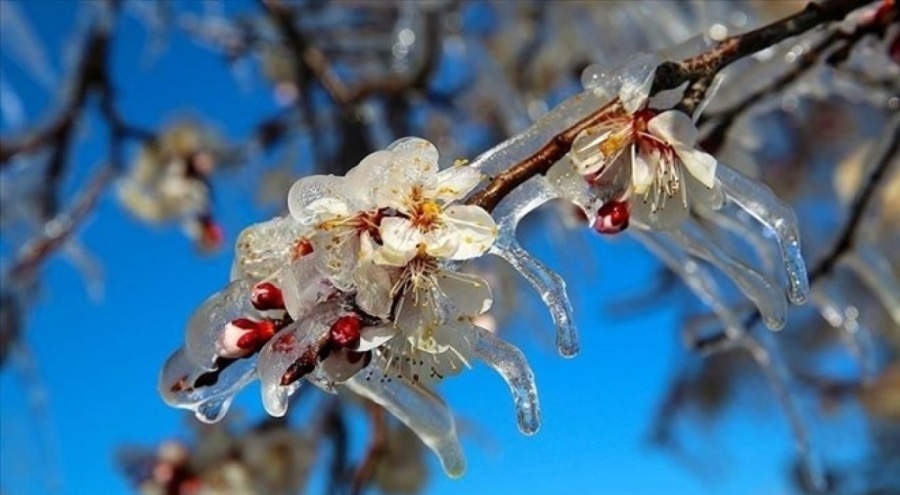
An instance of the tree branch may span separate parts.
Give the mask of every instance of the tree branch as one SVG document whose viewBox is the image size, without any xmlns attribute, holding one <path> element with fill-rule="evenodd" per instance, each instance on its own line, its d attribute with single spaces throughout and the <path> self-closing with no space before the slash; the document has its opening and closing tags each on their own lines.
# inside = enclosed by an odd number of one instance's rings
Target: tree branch
<svg viewBox="0 0 900 495">
<path fill-rule="evenodd" d="M 728 38 L 709 51 L 680 62 L 665 62 L 656 68 L 651 94 L 665 90 L 674 89 L 686 82 L 713 78 L 720 71 L 735 61 L 772 46 L 786 39 L 803 33 L 811 29 L 842 18 L 852 11 L 870 3 L 874 0 L 827 0 L 819 4 L 811 3 L 798 13 L 750 32 Z M 471 197 L 467 202 L 491 211 L 507 194 L 532 177 L 543 174 L 556 162 L 568 154 L 574 140 L 581 132 L 623 112 L 619 99 L 615 99 L 554 137 L 532 155 L 499 174 L 483 189 Z"/>
</svg>

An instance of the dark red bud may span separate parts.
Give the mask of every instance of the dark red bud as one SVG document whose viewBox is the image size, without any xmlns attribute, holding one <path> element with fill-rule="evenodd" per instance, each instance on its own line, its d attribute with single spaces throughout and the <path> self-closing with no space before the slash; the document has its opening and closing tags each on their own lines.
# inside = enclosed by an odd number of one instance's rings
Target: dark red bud
<svg viewBox="0 0 900 495">
<path fill-rule="evenodd" d="M 355 315 L 345 315 L 336 320 L 330 329 L 330 337 L 333 344 L 340 348 L 350 348 L 355 347 L 359 344 L 360 338 L 360 333 L 362 326 L 360 319 Z"/>
<path fill-rule="evenodd" d="M 267 282 L 263 282 L 255 286 L 251 295 L 251 304 L 257 309 L 262 311 L 271 310 L 281 310 L 285 309 L 282 291 L 277 287 L 271 283 Z"/>
<path fill-rule="evenodd" d="M 624 230 L 628 227 L 630 219 L 630 208 L 627 201 L 610 201 L 603 205 L 598 211 L 598 215 L 594 223 L 594 228 L 598 233 L 605 234 L 613 234 L 618 233 Z"/>
</svg>

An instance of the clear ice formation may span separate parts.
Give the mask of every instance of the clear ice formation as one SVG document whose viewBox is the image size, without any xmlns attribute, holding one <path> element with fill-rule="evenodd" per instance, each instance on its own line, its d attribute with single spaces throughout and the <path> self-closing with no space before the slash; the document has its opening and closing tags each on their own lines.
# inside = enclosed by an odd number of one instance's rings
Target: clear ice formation
<svg viewBox="0 0 900 495">
<path fill-rule="evenodd" d="M 781 329 L 785 324 L 787 316 L 787 303 L 781 291 L 777 289 L 759 273 L 727 252 L 722 245 L 713 238 L 705 234 L 697 225 L 695 220 L 689 218 L 684 221 L 679 230 L 668 231 L 664 233 L 677 243 L 683 246 L 692 254 L 708 262 L 726 274 L 756 306 L 762 317 L 764 324 L 769 328 L 775 330 Z"/>
<path fill-rule="evenodd" d="M 498 206 L 494 213 L 499 231 L 497 239 L 489 252 L 505 260 L 519 272 L 535 290 L 549 309 L 557 331 L 557 346 L 559 354 L 565 357 L 573 357 L 579 352 L 579 346 L 577 332 L 574 321 L 572 306 L 566 291 L 566 285 L 564 280 L 521 247 L 515 237 L 516 228 L 520 220 L 532 211 L 546 202 L 557 198 L 556 194 L 543 177 L 534 177 L 507 196 Z"/>
<path fill-rule="evenodd" d="M 445 472 L 449 477 L 457 478 L 465 474 L 466 462 L 458 439 L 453 415 L 445 403 L 435 394 L 420 384 L 400 379 L 393 379 L 384 373 L 385 364 L 376 359 L 368 367 L 352 377 L 345 383 L 350 390 L 382 406 L 416 433 L 419 437 L 439 458 Z"/>
<path fill-rule="evenodd" d="M 256 377 L 256 357 L 251 357 L 237 360 L 217 372 L 210 372 L 200 367 L 189 358 L 183 348 L 173 354 L 164 365 L 159 380 L 159 392 L 165 402 L 170 406 L 193 411 L 197 419 L 205 423 L 215 423 L 225 416 L 236 394 Z M 194 384 L 204 376 L 210 377 L 208 384 L 196 387 L 188 384 Z M 173 384 L 184 384 L 177 388 Z"/>
<path fill-rule="evenodd" d="M 499 338 L 490 332 L 473 325 L 461 328 L 467 329 L 464 336 L 469 342 L 475 356 L 484 362 L 502 376 L 508 385 L 513 396 L 517 415 L 517 423 L 521 432 L 527 435 L 534 435 L 540 427 L 540 410 L 534 375 L 523 354 L 519 349 Z"/>
<path fill-rule="evenodd" d="M 813 445 L 808 427 L 812 422 L 800 403 L 787 362 L 780 353 L 772 335 L 766 332 L 758 332 L 753 335 L 748 334 L 742 341 L 743 346 L 751 355 L 764 373 L 777 400 L 787 416 L 794 441 L 794 446 L 800 460 L 804 475 L 807 479 L 808 485 L 818 492 L 824 493 L 828 486 L 822 461 Z"/>
<path fill-rule="evenodd" d="M 805 263 L 801 253 L 799 227 L 796 215 L 791 207 L 779 199 L 772 190 L 762 183 L 751 179 L 721 162 L 717 168 L 717 178 L 722 186 L 727 198 L 741 207 L 773 233 L 779 246 L 787 280 L 787 297 L 792 304 L 800 305 L 805 302 L 809 292 L 809 285 Z"/>
</svg>

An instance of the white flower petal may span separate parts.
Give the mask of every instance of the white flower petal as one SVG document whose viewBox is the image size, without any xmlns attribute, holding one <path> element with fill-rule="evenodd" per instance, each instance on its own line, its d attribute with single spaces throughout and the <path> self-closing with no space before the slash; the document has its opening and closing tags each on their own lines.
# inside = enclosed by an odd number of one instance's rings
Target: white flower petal
<svg viewBox="0 0 900 495">
<path fill-rule="evenodd" d="M 457 232 L 453 229 L 445 226 L 428 232 L 423 235 L 423 241 L 426 253 L 437 258 L 450 258 L 458 252 L 461 241 Z"/>
<path fill-rule="evenodd" d="M 355 300 L 357 305 L 368 314 L 380 318 L 387 318 L 390 312 L 392 302 L 391 291 L 393 286 L 389 271 L 384 267 L 369 261 L 360 263 L 354 277 L 357 292 Z"/>
<path fill-rule="evenodd" d="M 421 232 L 407 219 L 399 217 L 390 217 L 382 220 L 379 229 L 383 245 L 379 252 L 378 263 L 400 266 L 404 265 L 416 255 L 419 246 L 424 240 Z M 405 259 L 402 264 L 394 264 L 401 259 Z"/>
<path fill-rule="evenodd" d="M 632 183 L 635 193 L 640 195 L 645 193 L 649 190 L 653 183 L 656 164 L 652 160 L 656 159 L 636 150 L 637 147 L 632 147 Z"/>
<path fill-rule="evenodd" d="M 711 189 L 715 184 L 715 173 L 717 164 L 717 160 L 711 155 L 699 150 L 678 146 L 674 147 L 676 153 L 690 174 L 706 187 Z"/>
<path fill-rule="evenodd" d="M 658 57 L 644 53 L 636 55 L 623 65 L 619 70 L 622 83 L 618 95 L 626 112 L 633 113 L 641 108 L 648 100 L 655 74 L 655 70 L 659 63 Z"/>
<path fill-rule="evenodd" d="M 459 312 L 467 316 L 476 316 L 488 311 L 492 305 L 493 299 L 490 287 L 486 280 L 475 275 L 455 272 L 447 270 L 442 270 L 435 275 L 439 289 L 447 296 Z"/>
<path fill-rule="evenodd" d="M 378 325 L 380 326 L 367 327 L 362 330 L 360 336 L 360 342 L 355 351 L 361 352 L 377 348 L 391 340 L 397 334 L 397 330 L 392 325 Z"/>
<path fill-rule="evenodd" d="M 231 279 L 246 278 L 256 282 L 268 277 L 278 270 L 292 261 L 296 254 L 296 246 L 298 241 L 306 237 L 309 230 L 297 223 L 291 216 L 281 218 L 277 217 L 271 220 L 253 225 L 244 229 L 240 234 L 235 244 L 235 255 Z"/>
<path fill-rule="evenodd" d="M 356 166 L 347 172 L 344 179 L 344 191 L 348 198 L 354 200 L 357 210 L 366 210 L 375 207 L 378 188 L 376 179 L 384 176 L 391 167 L 394 155 L 391 151 L 379 150 L 368 155 Z"/>
<path fill-rule="evenodd" d="M 465 165 L 456 165 L 437 173 L 436 181 L 431 190 L 425 193 L 432 199 L 438 200 L 448 203 L 460 199 L 464 197 L 481 182 L 483 175 L 478 169 Z"/>
<path fill-rule="evenodd" d="M 459 240 L 459 245 L 457 250 L 451 258 L 455 260 L 462 260 L 474 258 L 483 254 L 491 247 L 497 236 L 497 226 L 490 214 L 482 208 L 474 205 L 452 205 L 443 212 L 442 219 L 447 227 L 452 230 Z"/>
<path fill-rule="evenodd" d="M 397 153 L 408 154 L 421 158 L 423 164 L 428 164 L 429 168 L 433 166 L 436 173 L 439 157 L 438 151 L 432 143 L 422 138 L 416 137 L 403 137 L 388 145 L 387 149 Z"/>
<path fill-rule="evenodd" d="M 647 128 L 650 133 L 660 138 L 664 141 L 674 146 L 681 146 L 687 148 L 693 147 L 697 141 L 698 131 L 690 117 L 685 113 L 675 110 L 671 110 L 659 114 L 648 121 Z"/>
</svg>

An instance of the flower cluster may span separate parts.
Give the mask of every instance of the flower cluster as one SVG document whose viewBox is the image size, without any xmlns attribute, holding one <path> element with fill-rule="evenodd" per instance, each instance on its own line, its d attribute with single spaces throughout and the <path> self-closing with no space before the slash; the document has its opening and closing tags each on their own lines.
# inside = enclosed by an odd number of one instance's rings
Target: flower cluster
<svg viewBox="0 0 900 495">
<path fill-rule="evenodd" d="M 212 216 L 209 178 L 217 167 L 217 138 L 193 122 L 176 123 L 156 140 L 145 144 L 134 164 L 120 182 L 117 189 L 120 204 L 139 219 L 152 223 L 181 222 L 185 233 L 204 251 L 218 248 L 224 239 L 221 228 Z"/>
<path fill-rule="evenodd" d="M 653 72 L 638 77 L 624 79 L 617 93 L 622 109 L 597 126 L 585 130 L 576 137 L 568 157 L 557 164 L 548 175 L 552 183 L 564 190 L 576 190 L 591 187 L 605 190 L 611 199 L 592 212 L 594 229 L 603 234 L 617 233 L 627 228 L 632 217 L 645 226 L 660 229 L 675 228 L 688 214 L 690 203 L 708 204 L 721 197 L 716 181 L 717 159 L 696 148 L 698 132 L 689 116 L 678 110 L 656 110 L 649 107 Z"/>
<path fill-rule="evenodd" d="M 332 394 L 340 384 L 384 406 L 415 431 L 423 441 L 439 455 L 448 474 L 461 475 L 465 466 L 451 414 L 429 387 L 440 379 L 460 373 L 478 358 L 494 368 L 508 382 L 516 399 L 520 427 L 524 433 L 535 433 L 540 422 L 533 375 L 521 352 L 472 322 L 491 308 L 493 298 L 486 280 L 459 270 L 461 263 L 483 255 L 495 244 L 499 230 L 492 217 L 483 208 L 459 202 L 482 181 L 481 171 L 461 163 L 439 171 L 437 150 L 430 142 L 408 137 L 368 156 L 344 176 L 308 176 L 296 182 L 288 192 L 289 215 L 249 227 L 238 238 L 230 285 L 207 300 L 190 320 L 184 346 L 167 361 L 161 376 L 161 394 L 170 405 L 193 410 L 202 421 L 217 421 L 225 414 L 235 393 L 257 376 L 261 379 L 264 408 L 274 416 L 285 415 L 289 398 L 305 380 Z"/>
</svg>

